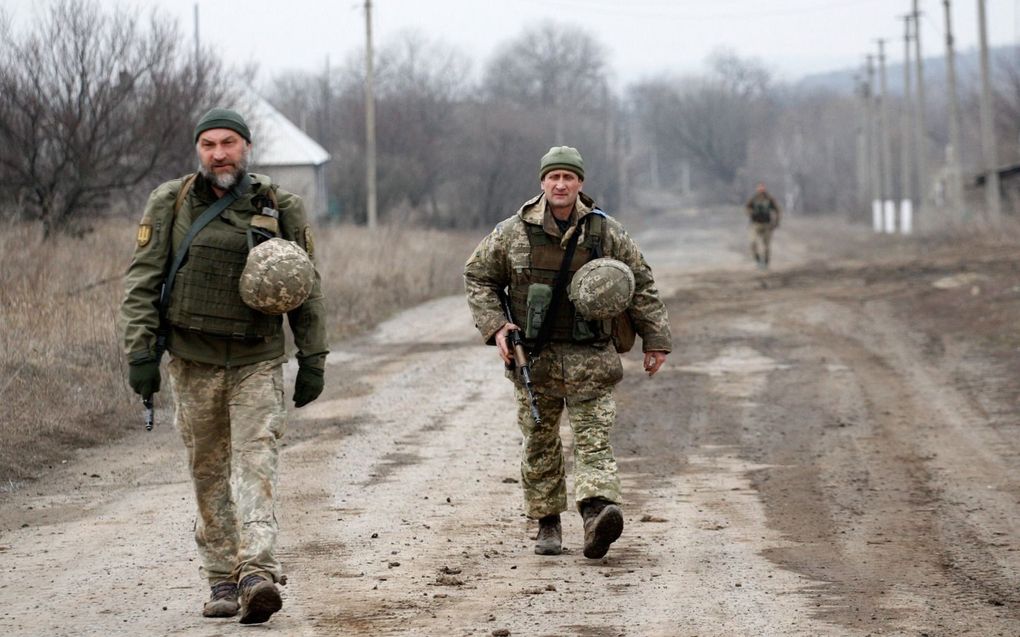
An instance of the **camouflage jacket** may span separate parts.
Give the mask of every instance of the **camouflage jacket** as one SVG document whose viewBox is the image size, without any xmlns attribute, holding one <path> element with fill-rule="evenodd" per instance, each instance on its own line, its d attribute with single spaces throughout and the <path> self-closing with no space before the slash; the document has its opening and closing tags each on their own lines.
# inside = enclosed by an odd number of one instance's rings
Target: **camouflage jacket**
<svg viewBox="0 0 1020 637">
<path fill-rule="evenodd" d="M 173 208 L 183 180 L 177 179 L 162 184 L 152 192 L 140 222 L 134 255 L 125 277 L 125 295 L 120 314 L 124 348 L 130 362 L 152 357 L 156 349 L 156 335 L 160 321 L 158 307 L 161 287 L 169 268 L 170 256 L 180 245 L 190 226 L 217 198 L 207 180 L 199 176 L 176 214 Z M 218 336 L 171 327 L 166 346 L 173 355 L 190 361 L 225 366 L 244 365 L 283 357 L 285 352 L 283 331 L 273 337 L 242 339 Z M 287 315 L 298 351 L 297 355 L 305 363 L 323 369 L 327 352 L 324 305 L 319 274 L 316 270 L 312 291 L 305 303 Z M 297 242 L 314 260 L 313 245 L 301 198 L 278 188 L 275 193 L 280 214 L 280 231 L 283 238 Z M 255 211 L 251 200 L 257 195 L 267 193 L 272 186 L 269 177 L 253 174 L 251 191 L 232 203 L 217 219 L 238 227 L 247 228 Z"/>
<path fill-rule="evenodd" d="M 582 193 L 579 197 L 572 215 L 571 226 L 565 233 L 560 232 L 542 194 L 529 200 L 511 217 L 502 222 L 480 243 L 466 263 L 464 275 L 467 299 L 475 324 L 486 344 L 495 345 L 494 336 L 506 323 L 496 292 L 510 284 L 512 270 L 530 267 L 530 247 L 525 224 L 538 225 L 549 235 L 558 239 L 564 249 L 573 231 L 586 226 L 579 223 L 594 208 L 594 201 Z M 596 394 L 622 379 L 622 364 L 611 343 L 587 344 L 552 341 L 532 363 L 534 380 L 539 390 L 550 395 L 583 397 Z M 634 273 L 636 285 L 633 301 L 627 311 L 642 341 L 643 350 L 670 352 L 671 336 L 666 308 L 659 298 L 651 271 L 639 249 L 617 220 L 607 216 L 602 243 L 604 256 L 619 260 L 628 265 Z"/>
</svg>

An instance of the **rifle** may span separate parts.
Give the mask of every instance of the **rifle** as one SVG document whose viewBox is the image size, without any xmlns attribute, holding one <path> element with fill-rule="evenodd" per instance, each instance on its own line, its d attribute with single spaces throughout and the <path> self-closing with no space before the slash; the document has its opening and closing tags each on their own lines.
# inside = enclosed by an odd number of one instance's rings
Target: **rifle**
<svg viewBox="0 0 1020 637">
<path fill-rule="evenodd" d="M 518 330 L 512 330 L 507 333 L 507 340 L 513 353 L 513 360 L 505 366 L 509 370 L 518 368 L 524 386 L 529 403 L 532 417 L 536 425 L 541 425 L 542 421 L 538 408 L 536 396 L 533 389 L 533 383 L 531 379 L 529 358 L 524 348 L 523 341 Z M 516 325 L 513 318 L 509 298 L 503 290 L 496 290 L 504 315 L 508 322 Z"/>
</svg>

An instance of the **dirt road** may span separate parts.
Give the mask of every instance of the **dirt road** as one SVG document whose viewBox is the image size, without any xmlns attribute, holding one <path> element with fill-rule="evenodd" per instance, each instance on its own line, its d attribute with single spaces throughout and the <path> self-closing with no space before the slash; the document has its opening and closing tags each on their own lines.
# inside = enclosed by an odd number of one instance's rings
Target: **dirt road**
<svg viewBox="0 0 1020 637">
<path fill-rule="evenodd" d="M 441 299 L 405 313 L 331 355 L 326 396 L 293 415 L 282 460 L 281 557 L 290 575 L 281 613 L 257 629 L 200 617 L 203 590 L 191 536 L 193 503 L 180 445 L 165 408 L 152 435 L 140 431 L 114 446 L 89 450 L 36 483 L 0 497 L 0 631 L 6 635 L 232 635 L 255 631 L 286 635 L 489 635 L 502 628 L 512 635 L 1020 635 L 1020 483 L 1016 385 L 1020 288 L 1012 247 L 973 249 L 869 239 L 866 232 L 794 220 L 778 234 L 775 269 L 767 275 L 753 271 L 743 253 L 744 231 L 716 215 L 672 213 L 630 224 L 668 296 L 676 350 L 658 377 L 644 378 L 637 354 L 626 357 L 614 441 L 625 489 L 625 533 L 604 560 L 592 562 L 580 556 L 581 530 L 577 515 L 564 517 L 566 554 L 552 558 L 532 554 L 534 525 L 521 516 L 513 396 L 494 351 L 479 345 L 462 298 Z"/>
</svg>

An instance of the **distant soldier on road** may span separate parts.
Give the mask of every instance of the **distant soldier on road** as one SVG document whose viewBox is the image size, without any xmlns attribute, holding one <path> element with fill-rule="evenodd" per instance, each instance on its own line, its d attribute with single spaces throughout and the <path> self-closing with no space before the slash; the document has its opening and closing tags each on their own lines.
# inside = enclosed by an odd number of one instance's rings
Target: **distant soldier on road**
<svg viewBox="0 0 1020 637">
<path fill-rule="evenodd" d="M 750 221 L 751 249 L 752 254 L 759 268 L 766 269 L 770 261 L 770 244 L 773 231 L 779 226 L 781 211 L 775 200 L 767 191 L 764 183 L 758 182 L 755 193 L 748 201 L 745 207 Z"/>
<path fill-rule="evenodd" d="M 511 366 L 512 354 L 506 340 L 511 330 L 522 334 L 529 356 L 539 419 L 532 416 L 532 405 L 519 376 L 508 369 L 508 376 L 515 381 L 519 424 L 524 437 L 521 468 L 526 514 L 539 523 L 535 553 L 552 556 L 562 552 L 561 512 L 567 509 L 564 463 L 558 419 L 566 407 L 574 439 L 575 503 L 584 521 L 584 556 L 600 559 L 623 531 L 619 473 L 609 440 L 617 413 L 612 387 L 622 379 L 623 368 L 612 338 L 614 321 L 628 320 L 643 342 L 645 371 L 651 376 L 659 370 L 672 346 L 666 308 L 658 296 L 651 271 L 634 241 L 627 234 L 619 222 L 596 208 L 593 200 L 581 191 L 584 178 L 584 163 L 578 150 L 564 146 L 552 148 L 540 161 L 541 194 L 524 203 L 517 213 L 499 224 L 478 246 L 465 265 L 466 296 L 476 324 L 486 344 L 497 346 L 504 363 Z M 508 294 L 514 320 L 509 322 L 501 308 L 499 294 Z"/>
<path fill-rule="evenodd" d="M 139 226 L 134 256 L 125 278 L 126 293 L 121 312 L 131 388 L 148 401 L 161 388 L 160 361 L 164 347 L 173 355 L 168 365 L 176 412 L 176 423 L 185 444 L 198 507 L 195 537 L 202 563 L 201 571 L 212 589 L 202 613 L 208 617 L 229 617 L 241 612 L 241 623 L 263 623 L 283 605 L 276 583 L 286 583 L 275 554 L 278 439 L 283 435 L 286 421 L 282 368 L 285 356 L 282 314 L 286 312 L 297 349 L 298 369 L 293 398 L 297 408 L 309 403 L 322 392 L 327 345 L 319 276 L 311 260 L 313 245 L 301 198 L 277 188 L 267 176 L 247 173 L 252 135 L 241 114 L 217 107 L 204 115 L 193 130 L 200 172 L 162 184 L 151 194 Z"/>
</svg>

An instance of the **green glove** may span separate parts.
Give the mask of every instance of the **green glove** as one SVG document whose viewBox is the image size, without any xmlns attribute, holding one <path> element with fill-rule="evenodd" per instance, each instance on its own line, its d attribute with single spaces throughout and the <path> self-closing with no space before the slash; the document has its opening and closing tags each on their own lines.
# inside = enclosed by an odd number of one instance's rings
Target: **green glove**
<svg viewBox="0 0 1020 637">
<path fill-rule="evenodd" d="M 159 365 L 159 361 L 154 359 L 144 360 L 133 362 L 129 365 L 129 374 L 128 378 L 129 384 L 133 390 L 144 398 L 149 398 L 160 390 L 161 378 Z"/>
<path fill-rule="evenodd" d="M 324 370 L 313 367 L 299 364 L 299 369 L 296 377 L 294 393 L 293 399 L 296 407 L 299 408 L 315 400 L 320 394 L 324 387 Z"/>
</svg>

